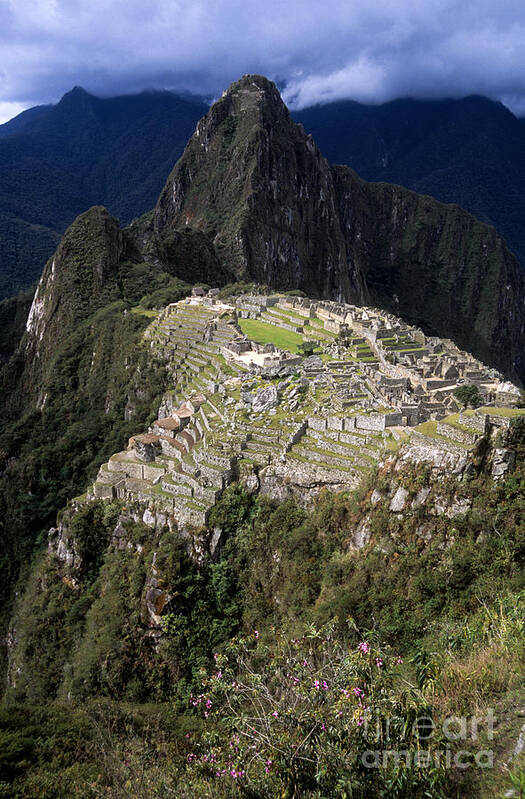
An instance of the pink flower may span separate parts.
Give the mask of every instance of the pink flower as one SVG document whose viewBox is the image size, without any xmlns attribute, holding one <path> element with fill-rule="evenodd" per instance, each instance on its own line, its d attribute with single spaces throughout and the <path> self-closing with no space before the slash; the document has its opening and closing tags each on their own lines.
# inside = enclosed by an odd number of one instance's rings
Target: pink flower
<svg viewBox="0 0 525 799">
<path fill-rule="evenodd" d="M 364 691 L 360 688 L 358 687 L 354 687 L 353 690 L 353 692 L 356 697 L 360 697 L 364 695 Z"/>
<path fill-rule="evenodd" d="M 322 731 L 326 731 L 327 728 L 325 723 L 322 723 L 321 725 L 321 729 Z"/>
<path fill-rule="evenodd" d="M 400 664 L 399 665 L 403 663 L 403 658 L 399 656 L 396 659 L 396 664 Z"/>
<path fill-rule="evenodd" d="M 322 686 L 324 691 L 328 690 L 328 685 L 326 681 L 323 681 Z"/>
<path fill-rule="evenodd" d="M 222 675 L 222 671 L 219 671 L 216 676 L 217 681 L 218 680 L 222 679 L 223 673 Z"/>
<path fill-rule="evenodd" d="M 308 667 L 308 662 L 305 658 L 305 660 L 303 660 L 303 667 Z"/>
<path fill-rule="evenodd" d="M 370 650 L 369 644 L 366 642 L 360 642 L 358 645 L 358 649 L 361 653 L 366 654 L 368 654 Z"/>
<path fill-rule="evenodd" d="M 375 662 L 377 667 L 380 668 L 383 666 L 383 659 L 379 657 L 376 657 Z"/>
<path fill-rule="evenodd" d="M 256 641 L 259 638 L 259 634 L 258 630 L 254 630 L 254 634 Z"/>
<path fill-rule="evenodd" d="M 278 718 L 278 714 L 279 715 L 277 711 L 273 711 L 272 714 L 273 717 Z"/>
<path fill-rule="evenodd" d="M 314 682 L 314 688 L 317 690 L 319 690 L 320 684 L 319 680 L 316 679 Z"/>
</svg>

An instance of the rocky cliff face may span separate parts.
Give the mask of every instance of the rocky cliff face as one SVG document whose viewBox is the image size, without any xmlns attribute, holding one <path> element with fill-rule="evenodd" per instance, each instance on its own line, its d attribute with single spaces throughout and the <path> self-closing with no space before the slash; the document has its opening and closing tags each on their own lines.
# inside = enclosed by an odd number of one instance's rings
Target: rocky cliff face
<svg viewBox="0 0 525 799">
<path fill-rule="evenodd" d="M 72 328 L 100 306 L 110 301 L 117 282 L 117 267 L 123 252 L 123 239 L 118 222 L 102 207 L 96 206 L 80 216 L 68 229 L 53 257 L 48 261 L 38 285 L 26 324 L 27 335 L 26 347 L 35 354 L 39 356 L 44 335 L 50 344 L 63 331 Z"/>
<path fill-rule="evenodd" d="M 298 287 L 324 297 L 339 297 L 361 302 L 365 299 L 364 278 L 347 259 L 345 239 L 340 227 L 333 172 L 311 138 L 292 121 L 274 84 L 259 76 L 247 76 L 231 86 L 200 122 L 184 153 L 169 178 L 155 210 L 155 231 L 161 243 L 174 230 L 192 229 L 206 234 L 212 241 L 219 260 L 231 268 L 239 278 L 249 278 L 282 289 Z"/>
<path fill-rule="evenodd" d="M 341 225 L 353 263 L 365 276 L 368 302 L 390 310 L 431 333 L 450 338 L 475 354 L 482 360 L 511 374 L 523 376 L 525 372 L 523 345 L 525 338 L 525 283 L 523 271 L 493 227 L 483 224 L 458 206 L 441 204 L 431 198 L 388 184 L 368 184 L 347 167 L 334 167 L 335 183 Z"/>
<path fill-rule="evenodd" d="M 259 76 L 246 76 L 230 88 L 200 122 L 183 155 L 170 176 L 155 210 L 154 228 L 159 258 L 165 257 L 165 241 L 178 234 L 191 231 L 208 240 L 224 269 L 232 269 L 239 278 L 255 280 L 280 289 L 300 288 L 310 295 L 384 306 L 436 334 L 451 337 L 478 356 L 514 376 L 524 375 L 525 296 L 524 273 L 493 228 L 483 224 L 457 206 L 444 205 L 394 185 L 365 183 L 349 168 L 330 166 L 302 127 L 293 123 L 274 84 Z"/>
</svg>

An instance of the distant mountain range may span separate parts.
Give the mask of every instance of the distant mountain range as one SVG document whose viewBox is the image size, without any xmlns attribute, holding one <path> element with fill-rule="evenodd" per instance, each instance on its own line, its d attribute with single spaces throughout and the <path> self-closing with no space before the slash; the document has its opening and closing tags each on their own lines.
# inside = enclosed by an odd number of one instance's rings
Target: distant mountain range
<svg viewBox="0 0 525 799">
<path fill-rule="evenodd" d="M 367 106 L 347 101 L 309 108 L 294 114 L 295 120 L 303 124 L 330 162 L 351 165 L 364 180 L 396 183 L 447 203 L 457 203 L 483 221 L 494 225 L 521 262 L 525 266 L 525 124 L 500 103 L 477 95 L 457 100 L 423 101 L 406 99 L 375 106 Z"/>
<path fill-rule="evenodd" d="M 523 342 L 525 333 L 525 272 L 494 230 L 456 205 L 446 205 L 394 184 L 364 182 L 349 166 L 331 166 L 301 125 L 294 123 L 274 84 L 261 76 L 247 76 L 232 85 L 200 121 L 167 180 L 153 211 L 124 228 L 103 206 L 93 207 L 71 225 L 44 271 L 32 307 L 29 326 L 38 345 L 38 369 L 48 361 L 64 330 L 75 329 L 88 312 L 122 297 L 126 283 L 135 275 L 134 302 L 150 291 L 162 271 L 161 284 L 168 285 L 173 277 L 193 284 L 201 281 L 215 286 L 235 281 L 253 281 L 279 290 L 300 289 L 310 296 L 382 307 L 423 328 L 429 334 L 449 338 L 513 378 L 524 376 Z M 10 323 L 16 330 L 18 318 L 11 308 Z"/>
<path fill-rule="evenodd" d="M 103 203 L 125 224 L 153 206 L 174 163 L 179 157 L 199 118 L 207 112 L 209 106 L 200 98 L 184 97 L 168 92 L 145 92 L 139 95 L 100 99 L 77 87 L 65 95 L 57 105 L 37 107 L 24 112 L 0 128 L 0 298 L 11 294 L 38 278 L 48 258 L 56 247 L 64 230 L 82 212 L 94 205 Z"/>
<path fill-rule="evenodd" d="M 209 108 L 204 98 L 181 96 L 165 91 L 105 99 L 96 98 L 77 86 L 53 106 L 38 106 L 24 112 L 0 127 L 0 300 L 35 282 L 63 232 L 76 216 L 94 204 L 103 204 L 125 224 L 151 208 L 197 123 Z M 430 101 L 400 100 L 377 106 L 366 106 L 349 100 L 293 112 L 294 119 L 303 124 L 330 162 L 351 165 L 365 180 L 397 183 L 445 202 L 456 202 L 483 221 L 493 224 L 519 259 L 525 265 L 525 124 L 502 105 L 481 96 L 456 100 Z"/>
</svg>

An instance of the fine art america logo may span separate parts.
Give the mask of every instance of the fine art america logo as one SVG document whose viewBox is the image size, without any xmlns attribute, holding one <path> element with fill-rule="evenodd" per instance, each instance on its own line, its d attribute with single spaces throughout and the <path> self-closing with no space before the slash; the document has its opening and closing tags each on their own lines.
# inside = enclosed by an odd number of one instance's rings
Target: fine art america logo
<svg viewBox="0 0 525 799">
<path fill-rule="evenodd" d="M 492 709 L 489 709 L 486 716 L 469 718 L 458 716 L 447 717 L 440 726 L 436 725 L 432 718 L 424 716 L 410 721 L 402 717 L 393 716 L 377 726 L 371 725 L 364 714 L 362 730 L 363 735 L 370 747 L 361 754 L 361 764 L 367 768 L 385 768 L 402 764 L 411 767 L 426 769 L 430 767 L 467 769 L 472 767 L 485 768 L 493 768 L 493 750 L 482 748 L 480 738 L 484 742 L 493 740 L 496 718 Z M 401 730 L 401 741 L 418 741 L 418 747 L 405 749 L 399 746 L 399 734 Z M 389 744 L 393 738 L 398 748 L 390 748 Z M 478 741 L 479 748 L 475 748 Z"/>
</svg>

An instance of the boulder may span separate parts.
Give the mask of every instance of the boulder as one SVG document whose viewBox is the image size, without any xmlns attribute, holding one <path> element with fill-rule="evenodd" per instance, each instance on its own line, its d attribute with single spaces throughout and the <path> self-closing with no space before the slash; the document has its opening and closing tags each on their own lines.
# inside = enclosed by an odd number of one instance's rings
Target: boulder
<svg viewBox="0 0 525 799">
<path fill-rule="evenodd" d="M 512 472 L 514 468 L 516 456 L 514 451 L 506 448 L 498 448 L 494 450 L 492 466 L 492 476 L 494 480 L 499 480 L 505 477 L 508 472 Z"/>
<path fill-rule="evenodd" d="M 360 523 L 353 534 L 350 543 L 350 547 L 353 549 L 362 549 L 369 543 L 371 536 L 371 532 L 368 520 L 368 518 L 364 518 Z"/>
<path fill-rule="evenodd" d="M 406 502 L 409 492 L 405 489 L 400 486 L 392 498 L 389 507 L 390 511 L 395 512 L 402 512 L 405 507 Z"/>
<path fill-rule="evenodd" d="M 380 492 L 376 489 L 374 489 L 370 498 L 371 504 L 374 506 L 381 500 L 382 496 Z"/>
<path fill-rule="evenodd" d="M 463 515 L 468 512 L 471 506 L 471 500 L 468 498 L 462 498 L 454 497 L 453 501 L 449 508 L 447 509 L 446 514 L 449 518 L 453 518 L 457 516 Z"/>
<path fill-rule="evenodd" d="M 212 536 L 209 544 L 210 554 L 213 560 L 217 560 L 220 553 L 220 551 L 223 541 L 223 531 L 221 527 L 214 527 Z"/>
<path fill-rule="evenodd" d="M 273 385 L 268 385 L 270 386 L 258 390 L 255 395 L 252 402 L 252 408 L 255 413 L 264 413 L 277 406 L 279 402 L 277 388 Z"/>
<path fill-rule="evenodd" d="M 426 501 L 430 493 L 431 489 L 427 486 L 420 489 L 417 494 L 413 501 L 412 506 L 415 508 L 423 505 Z"/>
<path fill-rule="evenodd" d="M 247 492 L 251 494 L 255 493 L 259 490 L 260 484 L 259 478 L 257 474 L 252 473 L 243 478 L 241 482 Z"/>
<path fill-rule="evenodd" d="M 307 357 L 303 360 L 301 365 L 303 369 L 310 370 L 322 370 L 325 368 L 322 360 L 319 355 L 312 355 Z"/>
</svg>

